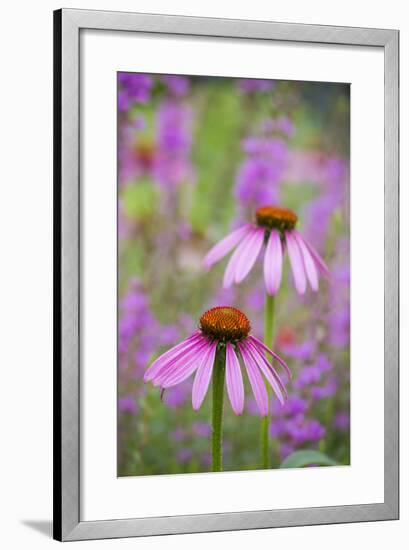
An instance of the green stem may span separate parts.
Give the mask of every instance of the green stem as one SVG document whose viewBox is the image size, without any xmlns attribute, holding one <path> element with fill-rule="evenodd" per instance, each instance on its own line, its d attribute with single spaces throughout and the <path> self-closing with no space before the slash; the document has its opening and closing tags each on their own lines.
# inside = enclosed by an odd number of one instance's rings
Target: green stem
<svg viewBox="0 0 409 550">
<path fill-rule="evenodd" d="M 217 350 L 213 370 L 213 377 L 212 388 L 213 392 L 212 413 L 212 471 L 222 471 L 222 434 L 223 414 L 224 392 L 225 370 L 225 350 L 222 349 Z"/>
<path fill-rule="evenodd" d="M 264 344 L 271 349 L 273 345 L 274 312 L 274 297 L 266 293 L 265 299 L 264 320 Z M 261 451 L 262 469 L 268 469 L 271 467 L 270 454 L 270 444 L 269 431 L 270 415 L 262 418 L 261 431 Z M 269 384 L 266 384 L 269 402 L 269 407 L 271 404 L 271 392 Z"/>
</svg>

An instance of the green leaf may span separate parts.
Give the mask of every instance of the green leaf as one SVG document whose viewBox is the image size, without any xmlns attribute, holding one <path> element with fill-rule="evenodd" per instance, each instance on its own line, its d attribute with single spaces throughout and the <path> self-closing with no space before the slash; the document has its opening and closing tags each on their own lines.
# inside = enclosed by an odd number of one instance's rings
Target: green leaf
<svg viewBox="0 0 409 550">
<path fill-rule="evenodd" d="M 290 455 L 281 463 L 280 468 L 299 468 L 315 464 L 322 466 L 334 466 L 339 464 L 334 460 L 325 454 L 319 451 L 315 450 L 301 450 L 295 452 Z"/>
</svg>

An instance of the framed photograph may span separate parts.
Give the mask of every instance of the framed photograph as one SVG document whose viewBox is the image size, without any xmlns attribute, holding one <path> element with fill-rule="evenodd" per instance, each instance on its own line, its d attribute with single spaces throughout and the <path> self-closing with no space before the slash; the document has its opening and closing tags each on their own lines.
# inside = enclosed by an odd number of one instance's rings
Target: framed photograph
<svg viewBox="0 0 409 550">
<path fill-rule="evenodd" d="M 398 519 L 398 161 L 398 31 L 64 9 L 54 12 L 54 207 L 55 211 L 54 424 L 54 537 L 62 541 Z"/>
</svg>

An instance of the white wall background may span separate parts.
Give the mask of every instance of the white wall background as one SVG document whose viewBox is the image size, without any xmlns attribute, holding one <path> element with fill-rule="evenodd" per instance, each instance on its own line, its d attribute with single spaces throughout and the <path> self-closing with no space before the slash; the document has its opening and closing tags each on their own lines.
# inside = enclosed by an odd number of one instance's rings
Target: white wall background
<svg viewBox="0 0 409 550">
<path fill-rule="evenodd" d="M 195 3 L 188 0 L 89 0 L 85 3 L 69 1 L 63 5 L 57 0 L 23 1 L 4 4 L 1 11 L 0 159 L 1 183 L 0 218 L 1 259 L 0 312 L 0 381 L 1 450 L 0 455 L 0 544 L 9 550 L 20 548 L 40 549 L 58 545 L 51 540 L 52 490 L 52 242 L 52 9 L 71 7 L 308 23 L 395 28 L 401 29 L 401 205 L 408 205 L 409 151 L 409 22 L 403 0 L 389 0 L 387 4 L 364 0 L 329 2 L 325 0 L 286 0 L 282 2 L 203 0 Z M 327 549 L 336 550 L 364 544 L 375 550 L 391 546 L 402 549 L 409 534 L 408 461 L 409 457 L 408 402 L 408 350 L 409 302 L 408 297 L 409 261 L 408 247 L 409 223 L 406 208 L 402 208 L 401 233 L 401 324 L 402 332 L 401 379 L 401 521 L 393 522 L 325 526 L 212 534 L 76 543 L 83 548 L 108 548 L 179 549 L 233 546 L 239 549 L 247 546 Z M 364 181 L 368 188 L 369 201 L 371 181 Z"/>
</svg>

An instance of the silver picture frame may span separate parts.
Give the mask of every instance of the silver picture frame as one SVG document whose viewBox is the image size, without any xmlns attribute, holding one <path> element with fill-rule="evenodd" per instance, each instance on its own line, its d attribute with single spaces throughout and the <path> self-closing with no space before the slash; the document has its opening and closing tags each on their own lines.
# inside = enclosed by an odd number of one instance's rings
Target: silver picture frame
<svg viewBox="0 0 409 550">
<path fill-rule="evenodd" d="M 253 529 L 399 519 L 399 420 L 398 416 L 399 376 L 399 124 L 399 31 L 391 30 L 282 23 L 68 9 L 54 11 L 54 305 L 54 538 L 63 541 Z M 325 45 L 336 44 L 383 48 L 385 64 L 384 95 L 385 132 L 384 136 L 385 170 L 384 176 L 385 272 L 384 302 L 385 306 L 384 407 L 384 503 L 228 513 L 88 521 L 80 521 L 80 242 L 80 93 L 80 33 L 82 29 L 154 33 L 158 40 L 166 34 L 312 43 Z"/>
</svg>

